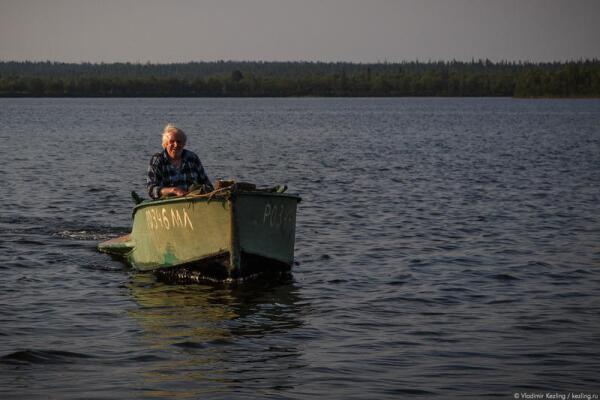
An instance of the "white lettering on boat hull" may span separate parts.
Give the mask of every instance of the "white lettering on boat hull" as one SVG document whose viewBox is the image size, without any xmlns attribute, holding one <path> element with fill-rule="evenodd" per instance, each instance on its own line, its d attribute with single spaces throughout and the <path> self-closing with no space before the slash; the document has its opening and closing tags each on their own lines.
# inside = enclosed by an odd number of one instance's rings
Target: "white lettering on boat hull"
<svg viewBox="0 0 600 400">
<path fill-rule="evenodd" d="M 264 208 L 262 224 L 270 228 L 290 234 L 292 234 L 295 223 L 295 210 L 282 204 L 275 204 L 267 203 Z"/>
<path fill-rule="evenodd" d="M 170 209 L 170 214 L 165 207 L 159 210 L 155 208 L 147 209 L 145 212 L 147 226 L 149 230 L 159 230 L 184 229 L 194 230 L 192 222 L 186 210 L 182 210 Z"/>
</svg>

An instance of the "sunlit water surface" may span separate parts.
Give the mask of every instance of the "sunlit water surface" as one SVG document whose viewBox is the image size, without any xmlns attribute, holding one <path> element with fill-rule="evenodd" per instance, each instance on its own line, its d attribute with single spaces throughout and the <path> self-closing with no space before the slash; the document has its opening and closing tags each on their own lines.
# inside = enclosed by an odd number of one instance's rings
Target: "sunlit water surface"
<svg viewBox="0 0 600 400">
<path fill-rule="evenodd" d="M 434 99 L 0 99 L 0 201 L 0 399 L 235 398 L 318 399 L 475 398 L 513 398 L 514 393 L 549 392 L 599 393 L 600 385 L 600 100 Z M 282 183 L 302 196 L 297 218 L 296 261 L 291 279 L 279 282 L 254 282 L 235 288 L 195 285 L 166 285 L 94 250 L 98 242 L 130 231 L 131 189 L 143 193 L 147 161 L 160 148 L 160 131 L 168 120 L 179 124 L 189 135 L 188 147 L 199 154 L 211 179 L 233 178 L 266 186 Z"/>
</svg>

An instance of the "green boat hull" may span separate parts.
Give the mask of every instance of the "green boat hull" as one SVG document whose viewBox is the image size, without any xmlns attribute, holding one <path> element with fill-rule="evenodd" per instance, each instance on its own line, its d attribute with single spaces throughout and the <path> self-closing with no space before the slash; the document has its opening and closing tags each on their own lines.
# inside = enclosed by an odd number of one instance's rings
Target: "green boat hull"
<svg viewBox="0 0 600 400">
<path fill-rule="evenodd" d="M 198 281 L 203 278 L 215 280 L 234 280 L 265 272 L 282 272 L 290 269 L 293 263 L 294 253 L 296 212 L 299 197 L 295 195 L 253 191 L 227 193 L 223 195 L 189 196 L 141 203 L 133 209 L 133 225 L 131 234 L 101 243 L 97 246 L 100 251 L 123 257 L 134 268 L 143 271 L 159 270 L 163 273 L 182 274 L 193 274 Z"/>
</svg>

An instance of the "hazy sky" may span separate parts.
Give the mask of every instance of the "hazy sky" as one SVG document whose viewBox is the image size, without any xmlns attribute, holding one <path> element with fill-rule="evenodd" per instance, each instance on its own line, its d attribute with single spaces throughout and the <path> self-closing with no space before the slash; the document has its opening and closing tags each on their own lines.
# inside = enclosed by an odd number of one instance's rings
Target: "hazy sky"
<svg viewBox="0 0 600 400">
<path fill-rule="evenodd" d="M 0 60 L 44 60 L 74 62 L 110 62 L 119 61 L 142 62 L 171 62 L 233 60 L 292 60 L 364 62 L 418 60 L 468 60 L 472 59 L 550 61 L 600 57 L 600 0 L 0 0 Z"/>
</svg>

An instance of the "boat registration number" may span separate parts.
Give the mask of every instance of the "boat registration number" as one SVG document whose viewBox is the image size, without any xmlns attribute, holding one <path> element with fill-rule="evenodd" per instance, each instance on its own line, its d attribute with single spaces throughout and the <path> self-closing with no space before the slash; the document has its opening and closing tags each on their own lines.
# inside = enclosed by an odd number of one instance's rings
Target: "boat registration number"
<svg viewBox="0 0 600 400">
<path fill-rule="evenodd" d="M 178 228 L 183 228 L 191 230 L 195 230 L 191 220 L 185 209 L 180 210 L 174 209 L 167 210 L 164 206 L 161 210 L 154 208 L 146 210 L 145 213 L 147 225 L 150 230 L 162 229 L 167 230 Z"/>
<path fill-rule="evenodd" d="M 279 205 L 275 204 L 267 203 L 264 208 L 263 219 L 263 225 L 265 225 L 275 229 L 286 229 L 294 225 L 294 214 L 295 216 L 294 210 L 289 207 L 285 207 L 283 204 Z"/>
</svg>

